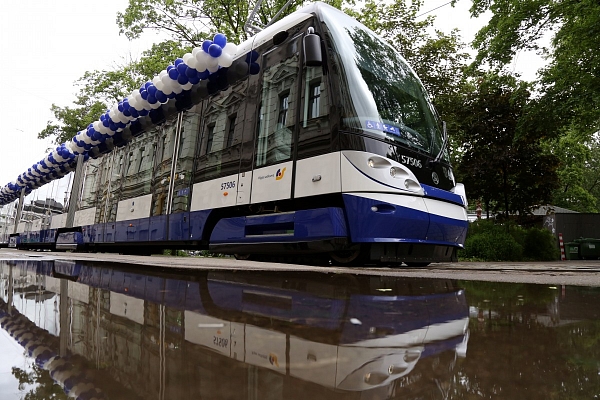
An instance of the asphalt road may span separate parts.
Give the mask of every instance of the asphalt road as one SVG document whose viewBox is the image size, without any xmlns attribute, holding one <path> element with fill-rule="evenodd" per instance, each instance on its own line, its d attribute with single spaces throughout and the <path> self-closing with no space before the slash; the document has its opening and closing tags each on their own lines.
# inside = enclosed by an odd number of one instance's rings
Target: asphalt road
<svg viewBox="0 0 600 400">
<path fill-rule="evenodd" d="M 128 264 L 153 268 L 246 270 L 271 271 L 304 271 L 328 273 L 361 274 L 388 276 L 400 276 L 500 282 L 529 283 L 555 285 L 600 286 L 600 260 L 563 261 L 547 262 L 479 262 L 435 263 L 423 268 L 355 266 L 351 267 L 317 266 L 247 261 L 241 261 L 229 258 L 180 257 L 162 256 L 137 256 L 101 253 L 36 252 L 11 249 L 0 249 L 0 260 L 27 260 L 44 259 L 82 261 L 93 261 L 117 263 L 124 267 Z"/>
</svg>

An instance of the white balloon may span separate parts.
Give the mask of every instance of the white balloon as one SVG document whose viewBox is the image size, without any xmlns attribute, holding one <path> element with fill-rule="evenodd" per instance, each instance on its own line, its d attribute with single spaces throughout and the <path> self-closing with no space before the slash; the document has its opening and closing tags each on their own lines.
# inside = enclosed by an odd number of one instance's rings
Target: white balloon
<svg viewBox="0 0 600 400">
<path fill-rule="evenodd" d="M 211 57 L 206 53 L 202 50 L 200 50 L 196 55 L 196 69 L 200 72 L 202 72 L 206 70 L 207 66 L 207 60 Z"/>
<path fill-rule="evenodd" d="M 115 123 L 118 123 L 119 121 L 119 120 L 116 113 L 113 109 L 111 109 L 108 114 L 110 119 Z M 86 136 L 88 135 L 83 135 Z"/>
<path fill-rule="evenodd" d="M 237 50 L 237 46 L 234 43 L 228 42 L 223 49 L 224 52 L 232 56 L 236 54 Z"/>
<path fill-rule="evenodd" d="M 155 76 L 152 80 L 152 82 L 154 85 L 155 87 L 156 85 L 156 84 L 159 80 L 160 82 L 160 78 L 159 76 Z"/>
<path fill-rule="evenodd" d="M 193 84 L 188 82 L 188 83 L 181 86 L 183 90 L 190 90 L 193 86 Z"/>
<path fill-rule="evenodd" d="M 169 95 L 172 93 L 173 93 L 173 86 L 170 84 L 167 85 L 163 84 L 163 88 L 162 90 L 164 94 L 168 96 Z"/>
<path fill-rule="evenodd" d="M 218 72 L 219 66 L 217 65 L 213 66 L 209 66 L 207 69 L 211 74 L 216 72 L 217 70 Z"/>
<path fill-rule="evenodd" d="M 211 67 L 213 68 L 218 66 L 218 62 L 219 63 L 217 58 L 209 57 L 206 61 L 207 68 L 210 72 Z"/>
<path fill-rule="evenodd" d="M 173 92 L 177 94 L 180 94 L 183 90 L 181 86 L 179 85 L 175 86 L 173 86 Z"/>
<path fill-rule="evenodd" d="M 192 54 L 195 58 L 196 57 L 198 52 L 202 51 L 204 50 L 200 47 L 195 47 L 194 49 L 193 47 Z"/>
<path fill-rule="evenodd" d="M 160 107 L 161 107 L 161 103 L 157 101 L 156 103 L 152 104 L 150 104 L 150 105 L 152 109 L 156 109 Z"/>
<path fill-rule="evenodd" d="M 195 57 L 190 53 L 185 53 L 182 57 L 183 60 L 186 65 L 190 65 L 188 63 L 189 59 Z"/>
<path fill-rule="evenodd" d="M 156 77 L 156 82 L 154 82 L 156 88 L 164 93 L 163 88 L 164 90 L 164 83 L 163 85 L 162 80 L 158 79 L 158 77 Z"/>
<path fill-rule="evenodd" d="M 162 77 L 161 78 L 161 82 L 166 85 L 167 85 L 174 81 L 168 76 L 170 75 L 166 75 Z"/>
<path fill-rule="evenodd" d="M 218 59 L 218 64 L 223 67 L 227 68 L 230 67 L 233 61 L 233 59 L 231 55 L 227 53 L 223 52 L 219 58 Z"/>
<path fill-rule="evenodd" d="M 166 70 L 162 70 L 159 74 L 159 76 L 158 74 L 159 78 L 161 78 L 162 81 L 162 77 L 169 74 L 167 72 Z"/>
<path fill-rule="evenodd" d="M 197 62 L 196 58 L 192 56 L 192 57 L 188 58 L 190 59 L 185 63 L 191 68 L 196 69 L 198 63 Z"/>
</svg>

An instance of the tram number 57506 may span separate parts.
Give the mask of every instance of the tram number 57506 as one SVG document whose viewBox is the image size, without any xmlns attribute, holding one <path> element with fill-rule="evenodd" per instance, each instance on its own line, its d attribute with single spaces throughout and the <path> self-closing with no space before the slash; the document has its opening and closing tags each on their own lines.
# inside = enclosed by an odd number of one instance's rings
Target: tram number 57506
<svg viewBox="0 0 600 400">
<path fill-rule="evenodd" d="M 227 182 L 221 183 L 221 190 L 224 190 L 231 189 L 235 188 L 236 184 L 236 182 L 234 181 L 229 181 L 231 182 Z"/>
<path fill-rule="evenodd" d="M 225 338 L 214 336 L 213 340 L 213 344 L 219 347 L 223 348 L 227 348 L 229 343 L 229 340 Z"/>
</svg>

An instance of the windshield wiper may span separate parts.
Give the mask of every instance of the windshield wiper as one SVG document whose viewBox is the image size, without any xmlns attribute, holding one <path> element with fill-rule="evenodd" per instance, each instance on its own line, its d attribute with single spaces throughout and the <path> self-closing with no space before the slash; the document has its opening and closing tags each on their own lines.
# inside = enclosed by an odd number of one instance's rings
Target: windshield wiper
<svg viewBox="0 0 600 400">
<path fill-rule="evenodd" d="M 445 121 L 442 121 L 443 133 L 443 140 L 442 145 L 439 152 L 435 158 L 431 161 L 430 160 L 429 164 L 434 164 L 439 163 L 447 146 L 448 142 L 448 136 L 447 132 L 446 123 Z"/>
</svg>

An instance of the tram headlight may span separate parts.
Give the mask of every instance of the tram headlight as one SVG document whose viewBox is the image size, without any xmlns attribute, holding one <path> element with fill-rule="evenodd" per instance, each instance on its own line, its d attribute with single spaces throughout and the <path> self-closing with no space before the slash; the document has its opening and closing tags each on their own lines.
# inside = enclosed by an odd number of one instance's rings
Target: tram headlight
<svg viewBox="0 0 600 400">
<path fill-rule="evenodd" d="M 374 163 L 373 159 L 369 159 L 368 161 L 368 165 L 370 168 L 374 168 L 375 166 L 375 161 Z"/>
<path fill-rule="evenodd" d="M 394 178 L 401 172 L 395 167 L 391 167 L 390 170 L 390 175 Z"/>
</svg>

